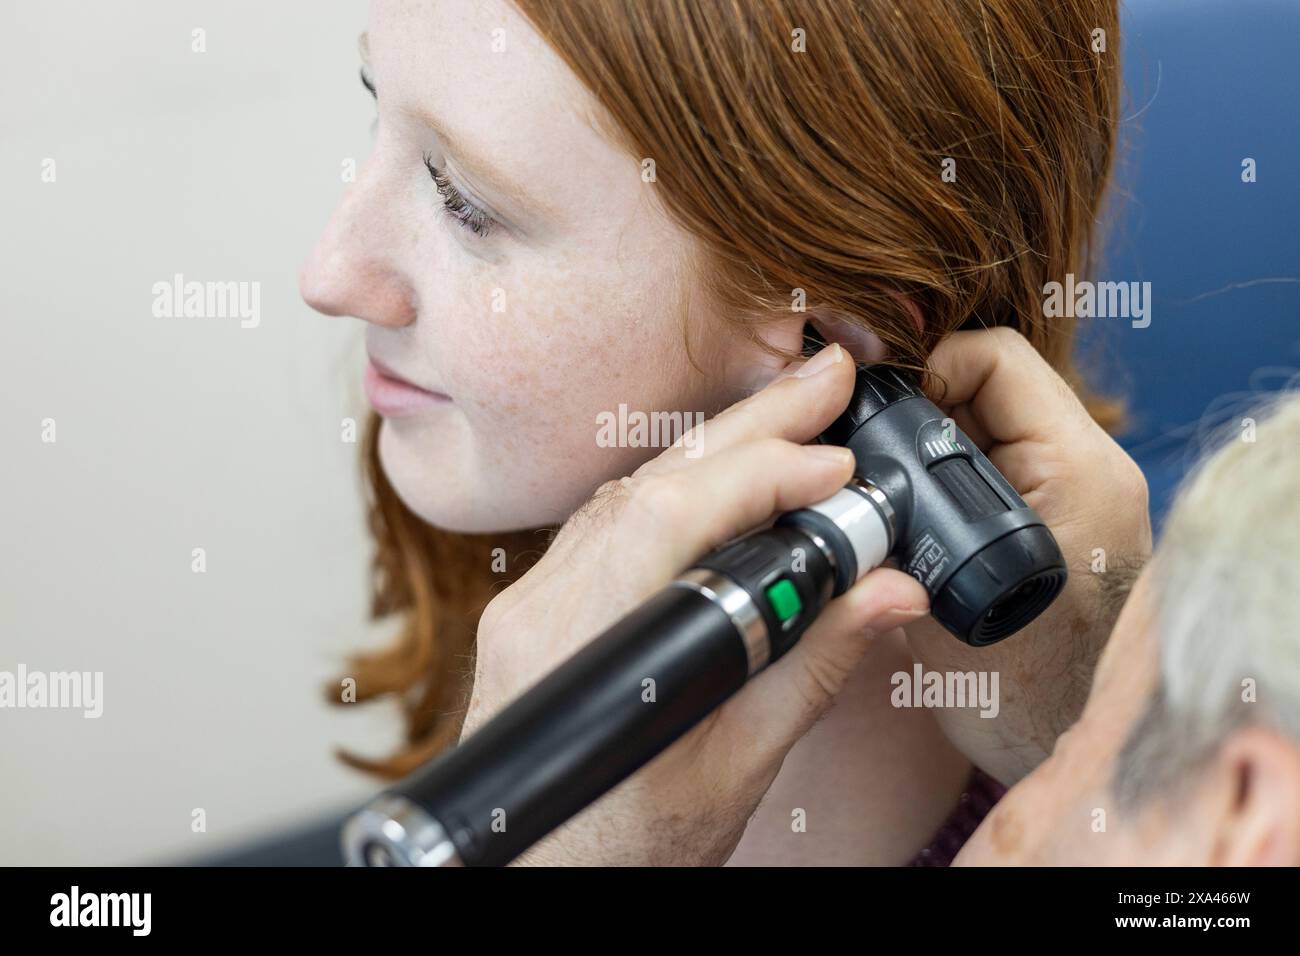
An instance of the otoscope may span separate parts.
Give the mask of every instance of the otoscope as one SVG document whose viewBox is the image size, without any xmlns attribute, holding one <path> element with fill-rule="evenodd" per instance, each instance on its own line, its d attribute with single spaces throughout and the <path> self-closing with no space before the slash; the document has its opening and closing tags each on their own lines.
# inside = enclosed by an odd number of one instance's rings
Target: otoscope
<svg viewBox="0 0 1300 956">
<path fill-rule="evenodd" d="M 773 525 L 723 545 L 618 621 L 445 755 L 400 782 L 347 821 L 343 833 L 344 855 L 351 865 L 417 866 L 504 865 L 647 763 L 793 646 L 829 601 L 889 558 L 927 588 L 932 617 L 965 643 L 980 647 L 1002 640 L 1028 624 L 1049 606 L 1067 582 L 1066 564 L 1051 532 L 968 437 L 925 396 L 912 374 L 882 364 L 859 368 L 850 405 L 818 440 L 852 449 L 857 465 L 850 484 L 820 503 L 784 514 Z"/>
</svg>

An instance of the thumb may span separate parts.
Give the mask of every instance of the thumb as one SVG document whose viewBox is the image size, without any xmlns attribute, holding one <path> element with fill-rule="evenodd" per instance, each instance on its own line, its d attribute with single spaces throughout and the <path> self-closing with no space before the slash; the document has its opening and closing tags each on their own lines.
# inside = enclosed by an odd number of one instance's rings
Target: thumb
<svg viewBox="0 0 1300 956">
<path fill-rule="evenodd" d="M 738 694 L 735 703 L 745 703 L 745 714 L 736 714 L 752 728 L 754 740 L 778 749 L 782 756 L 829 707 L 865 655 L 875 635 L 906 625 L 928 614 L 928 595 L 920 583 L 904 572 L 881 567 L 867 574 L 845 593 L 831 602 L 798 643 L 768 670 L 753 681 L 754 695 Z"/>
</svg>

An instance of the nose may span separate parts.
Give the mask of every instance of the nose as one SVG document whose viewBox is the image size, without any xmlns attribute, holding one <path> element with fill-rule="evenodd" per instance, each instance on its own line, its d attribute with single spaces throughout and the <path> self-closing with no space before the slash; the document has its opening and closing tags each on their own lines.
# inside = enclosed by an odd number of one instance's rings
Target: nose
<svg viewBox="0 0 1300 956">
<path fill-rule="evenodd" d="M 398 327 L 414 323 L 417 312 L 415 291 L 400 263 L 397 246 L 390 238 L 404 233 L 396 224 L 395 198 L 386 194 L 378 170 L 366 168 L 338 205 L 316 245 L 299 271 L 300 296 L 315 310 L 325 315 L 349 315 L 380 326 Z"/>
</svg>

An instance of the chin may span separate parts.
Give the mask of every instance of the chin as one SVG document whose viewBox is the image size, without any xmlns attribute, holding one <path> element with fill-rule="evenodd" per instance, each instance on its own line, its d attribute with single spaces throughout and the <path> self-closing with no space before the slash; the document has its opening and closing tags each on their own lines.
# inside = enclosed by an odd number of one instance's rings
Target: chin
<svg viewBox="0 0 1300 956">
<path fill-rule="evenodd" d="M 504 533 L 540 527 L 555 522 L 538 508 L 538 500 L 501 488 L 496 474 L 485 475 L 474 463 L 474 456 L 457 440 L 428 442 L 429 436 L 406 431 L 399 425 L 384 419 L 379 436 L 379 460 L 383 471 L 398 497 L 407 508 L 428 525 L 450 532 L 464 534 Z"/>
<path fill-rule="evenodd" d="M 379 461 L 385 476 L 403 504 L 426 524 L 445 530 L 458 533 L 485 533 L 498 530 L 483 512 L 482 498 L 472 499 L 463 493 L 464 484 L 457 469 L 449 467 L 453 459 L 458 457 L 454 447 L 443 446 L 440 452 L 425 452 L 416 434 L 385 418 L 382 424 L 379 439 Z"/>
</svg>

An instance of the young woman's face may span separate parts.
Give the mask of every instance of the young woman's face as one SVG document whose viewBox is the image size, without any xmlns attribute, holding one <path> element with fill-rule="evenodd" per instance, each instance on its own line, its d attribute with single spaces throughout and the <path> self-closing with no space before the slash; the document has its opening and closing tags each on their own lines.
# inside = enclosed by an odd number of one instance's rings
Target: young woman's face
<svg viewBox="0 0 1300 956">
<path fill-rule="evenodd" d="M 708 311 L 690 273 L 695 260 L 691 239 L 661 212 L 655 200 L 656 183 L 643 181 L 641 162 L 596 131 L 596 101 L 509 2 L 448 0 L 428 4 L 375 0 L 368 34 L 365 72 L 377 91 L 379 123 L 373 152 L 342 201 L 300 274 L 305 300 L 322 313 L 354 316 L 366 321 L 366 392 L 384 419 L 379 448 L 385 473 L 408 506 L 432 525 L 467 532 L 504 531 L 562 521 L 603 480 L 630 472 L 656 449 L 605 446 L 598 416 L 632 412 L 712 412 L 765 381 L 777 363 Z M 687 359 L 687 329 L 699 370 Z"/>
</svg>

